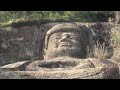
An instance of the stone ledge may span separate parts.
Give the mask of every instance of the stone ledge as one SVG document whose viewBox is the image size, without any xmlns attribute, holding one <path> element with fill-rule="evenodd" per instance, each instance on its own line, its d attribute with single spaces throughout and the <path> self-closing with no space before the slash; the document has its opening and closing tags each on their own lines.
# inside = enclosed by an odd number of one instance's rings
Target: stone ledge
<svg viewBox="0 0 120 90">
<path fill-rule="evenodd" d="M 118 74 L 119 73 L 113 72 L 112 68 L 111 70 L 106 68 L 107 69 L 98 68 L 96 69 L 93 68 L 89 69 L 82 69 L 70 70 L 54 71 L 6 71 L 8 72 L 3 71 L 1 72 L 0 70 L 0 79 L 118 79 Z M 113 74 L 109 76 L 108 73 L 109 73 Z M 114 74 L 115 73 L 117 74 Z"/>
</svg>

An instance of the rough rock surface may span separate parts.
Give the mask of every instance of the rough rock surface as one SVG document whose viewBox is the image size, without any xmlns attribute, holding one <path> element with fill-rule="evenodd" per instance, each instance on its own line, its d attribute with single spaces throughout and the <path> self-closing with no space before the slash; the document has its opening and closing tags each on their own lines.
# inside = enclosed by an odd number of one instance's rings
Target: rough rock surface
<svg viewBox="0 0 120 90">
<path fill-rule="evenodd" d="M 52 23 L 52 22 L 50 23 L 40 24 L 39 26 L 37 25 L 27 26 L 27 25 L 19 27 L 13 27 L 1 28 L 0 31 L 0 66 L 20 61 L 29 60 L 34 60 L 36 59 L 43 60 L 43 48 L 44 44 L 43 44 L 46 31 L 48 30 L 55 25 L 60 23 L 64 23 L 65 22 L 60 22 Z M 103 43 L 105 43 L 108 49 L 107 48 L 109 55 L 108 53 L 108 58 L 110 58 L 113 54 L 113 49 L 110 45 L 109 41 L 110 41 L 109 33 L 111 32 L 111 27 L 112 29 L 113 24 L 107 23 L 77 23 L 78 26 L 82 24 L 87 26 L 93 31 L 94 41 L 95 43 L 98 42 L 102 44 Z"/>
<path fill-rule="evenodd" d="M 103 60 L 99 61 L 95 59 L 91 58 L 85 59 L 77 59 L 69 58 L 65 59 L 61 58 L 56 58 L 52 60 L 34 61 L 25 61 L 12 64 L 7 65 L 0 67 L 0 78 L 3 79 L 118 79 L 119 77 L 119 70 L 117 64 L 115 64 L 112 62 L 108 60 Z"/>
</svg>

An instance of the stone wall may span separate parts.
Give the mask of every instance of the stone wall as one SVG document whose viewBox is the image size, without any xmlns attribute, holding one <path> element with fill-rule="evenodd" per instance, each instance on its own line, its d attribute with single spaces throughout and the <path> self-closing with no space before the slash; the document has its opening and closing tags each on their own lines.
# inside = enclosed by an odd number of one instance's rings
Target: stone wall
<svg viewBox="0 0 120 90">
<path fill-rule="evenodd" d="M 61 23 L 68 23 L 66 22 L 48 22 L 50 23 L 46 23 L 37 25 L 35 24 L 31 25 L 27 25 L 27 24 L 17 27 L 9 26 L 11 27 L 4 27 L 0 28 L 0 66 L 3 65 L 10 63 L 13 63 L 18 61 L 29 60 L 38 60 L 36 59 L 42 60 L 43 58 L 43 50 L 45 34 L 47 30 L 48 30 L 55 25 Z M 105 44 L 105 46 L 109 47 L 109 49 L 108 51 L 112 55 L 113 50 L 112 48 L 110 46 L 110 36 L 111 28 L 115 25 L 108 23 L 83 23 L 75 22 L 79 25 L 82 24 L 88 26 L 92 31 L 93 32 L 94 44 L 99 43 L 102 45 L 104 42 Z M 112 50 L 112 51 L 109 51 L 110 50 Z"/>
</svg>

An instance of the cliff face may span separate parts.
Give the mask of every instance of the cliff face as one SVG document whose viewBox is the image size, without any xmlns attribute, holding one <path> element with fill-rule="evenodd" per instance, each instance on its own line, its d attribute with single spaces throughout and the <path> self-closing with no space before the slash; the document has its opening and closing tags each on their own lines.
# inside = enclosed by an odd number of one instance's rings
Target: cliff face
<svg viewBox="0 0 120 90">
<path fill-rule="evenodd" d="M 31 60 L 35 60 L 37 59 L 42 60 L 43 58 L 43 50 L 45 34 L 47 30 L 48 30 L 55 25 L 59 23 L 68 23 L 66 22 L 48 22 L 50 23 L 46 23 L 37 25 L 35 24 L 31 25 L 23 24 L 22 26 L 16 27 L 12 27 L 14 26 L 0 28 L 0 66 L 3 65 L 10 63 L 19 62 L 17 61 Z M 77 22 L 78 25 L 83 24 L 88 26 L 92 31 L 93 32 L 94 44 L 100 43 L 102 46 L 104 42 L 105 44 L 105 46 L 110 50 L 106 50 L 111 53 L 109 53 L 108 58 L 112 58 L 111 57 L 113 53 L 113 49 L 114 48 L 110 47 L 110 38 L 111 28 L 113 28 L 114 24 L 106 23 L 81 23 Z"/>
</svg>

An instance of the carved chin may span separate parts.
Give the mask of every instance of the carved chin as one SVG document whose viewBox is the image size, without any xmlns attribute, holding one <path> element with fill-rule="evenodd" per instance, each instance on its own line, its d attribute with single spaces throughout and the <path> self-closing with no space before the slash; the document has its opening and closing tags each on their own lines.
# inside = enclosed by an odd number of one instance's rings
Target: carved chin
<svg viewBox="0 0 120 90">
<path fill-rule="evenodd" d="M 45 57 L 46 59 L 50 59 L 58 57 L 65 56 L 75 57 L 79 57 L 80 55 L 80 50 L 76 49 L 73 49 L 65 47 L 62 47 L 56 50 L 53 50 L 49 52 L 46 53 Z"/>
<path fill-rule="evenodd" d="M 69 47 L 63 46 L 65 47 L 58 47 L 57 52 L 61 52 L 59 51 L 64 52 L 69 52 L 66 50 L 72 49 Z"/>
</svg>

